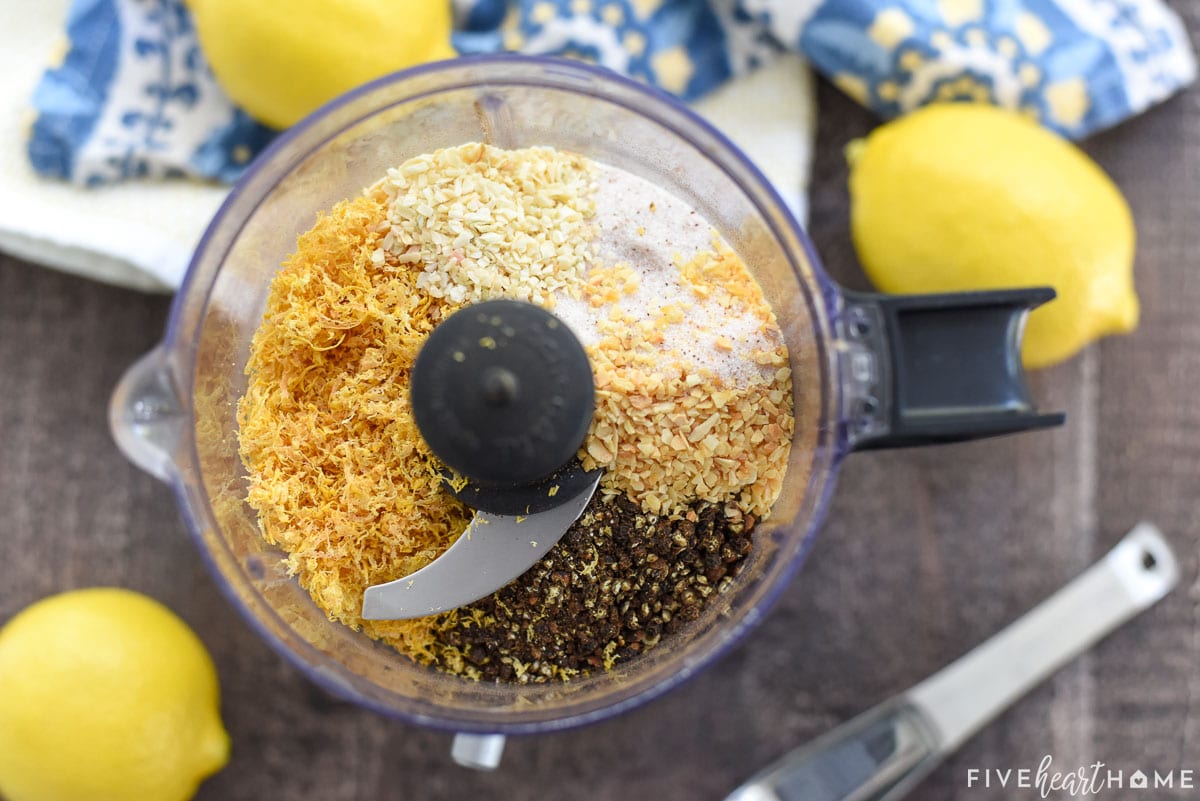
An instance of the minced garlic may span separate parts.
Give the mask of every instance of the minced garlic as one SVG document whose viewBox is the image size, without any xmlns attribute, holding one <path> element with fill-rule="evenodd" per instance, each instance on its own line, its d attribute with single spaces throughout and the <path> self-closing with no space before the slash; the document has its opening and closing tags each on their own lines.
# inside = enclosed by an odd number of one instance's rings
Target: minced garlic
<svg viewBox="0 0 1200 801">
<path fill-rule="evenodd" d="M 694 292 L 699 309 L 676 303 L 662 305 L 649 320 L 623 310 L 621 302 L 638 280 L 625 265 L 595 268 L 584 283 L 583 300 L 594 310 L 600 340 L 587 348 L 596 382 L 596 414 L 579 456 L 587 469 L 606 468 L 601 491 L 609 498 L 622 493 L 653 514 L 676 515 L 698 500 L 727 505 L 727 514 L 766 518 L 783 484 L 793 431 L 792 381 L 787 349 L 773 312 L 738 255 L 717 241 L 713 250 L 700 253 L 678 267 L 683 284 Z M 728 360 L 742 360 L 747 366 L 730 375 L 719 375 L 677 352 L 664 350 L 665 332 L 686 322 L 692 335 L 707 340 Z M 770 346 L 738 355 L 734 346 L 747 347 L 705 327 L 734 316 L 756 321 L 755 339 Z"/>
<path fill-rule="evenodd" d="M 592 258 L 590 219 L 595 210 L 591 201 L 592 161 L 577 155 L 541 146 L 509 151 L 478 142 L 415 157 L 389 172 L 375 187 L 388 197 L 386 230 L 371 258 L 379 265 L 390 257 L 397 263 L 413 263 L 421 269 L 415 287 L 434 297 L 460 304 L 501 297 L 552 306 L 554 291 L 575 289 Z"/>
</svg>

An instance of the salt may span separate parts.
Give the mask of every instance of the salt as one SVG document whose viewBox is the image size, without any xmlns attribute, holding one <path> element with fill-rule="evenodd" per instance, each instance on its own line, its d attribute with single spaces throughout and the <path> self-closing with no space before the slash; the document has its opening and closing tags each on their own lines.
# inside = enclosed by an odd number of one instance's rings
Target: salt
<svg viewBox="0 0 1200 801">
<path fill-rule="evenodd" d="M 752 360 L 754 351 L 770 351 L 782 343 L 777 332 L 765 333 L 761 321 L 748 310 L 730 312 L 713 297 L 701 298 L 685 283 L 679 267 L 699 254 L 727 245 L 707 221 L 684 201 L 648 181 L 623 170 L 598 163 L 596 173 L 594 229 L 595 266 L 627 265 L 637 277 L 637 289 L 616 301 L 622 312 L 637 321 L 658 319 L 666 307 L 675 306 L 684 310 L 682 322 L 664 325 L 662 351 L 674 355 L 688 372 L 709 372 L 715 378 L 732 385 L 769 378 L 774 371 Z M 586 348 L 600 342 L 597 310 L 584 298 L 572 297 L 567 290 L 556 291 L 553 312 L 563 320 Z M 716 341 L 723 336 L 730 346 L 727 351 L 717 347 Z"/>
</svg>

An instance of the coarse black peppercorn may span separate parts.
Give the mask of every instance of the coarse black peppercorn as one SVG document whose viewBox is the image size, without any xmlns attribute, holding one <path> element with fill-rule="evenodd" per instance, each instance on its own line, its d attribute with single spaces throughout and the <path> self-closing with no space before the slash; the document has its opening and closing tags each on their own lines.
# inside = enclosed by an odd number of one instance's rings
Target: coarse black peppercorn
<svg viewBox="0 0 1200 801">
<path fill-rule="evenodd" d="M 750 524 L 725 517 L 714 505 L 697 504 L 682 518 L 660 518 L 647 514 L 630 501 L 595 499 L 552 551 L 525 574 L 496 593 L 459 611 L 452 624 L 439 629 L 435 665 L 442 670 L 473 676 L 485 681 L 541 682 L 604 670 L 621 661 L 635 658 L 698 619 L 711 596 L 731 582 L 751 548 Z"/>
</svg>

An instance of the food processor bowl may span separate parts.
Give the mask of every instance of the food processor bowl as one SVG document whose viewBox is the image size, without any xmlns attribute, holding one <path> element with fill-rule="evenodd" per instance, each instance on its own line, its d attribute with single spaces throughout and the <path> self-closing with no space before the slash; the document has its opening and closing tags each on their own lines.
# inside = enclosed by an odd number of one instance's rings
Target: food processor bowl
<svg viewBox="0 0 1200 801">
<path fill-rule="evenodd" d="M 992 422 L 945 427 L 945 414 L 905 419 L 913 394 L 898 387 L 902 374 L 922 369 L 905 344 L 924 338 L 927 303 L 905 310 L 875 296 L 847 296 L 821 272 L 807 238 L 772 187 L 731 142 L 672 98 L 601 69 L 559 60 L 514 56 L 487 56 L 430 64 L 375 81 L 327 105 L 280 137 L 248 169 L 208 227 L 173 304 L 164 340 L 127 372 L 111 400 L 110 419 L 116 441 L 133 462 L 173 486 L 187 526 L 223 591 L 269 643 L 316 682 L 341 697 L 412 722 L 470 733 L 542 733 L 608 717 L 662 694 L 716 659 L 760 620 L 805 558 L 832 487 L 836 463 L 851 448 L 919 440 L 951 439 L 1054 423 L 1032 414 L 1012 349 L 1031 298 L 983 296 L 976 304 L 995 310 L 996 374 L 1007 396 L 983 410 Z M 795 433 L 783 489 L 770 517 L 755 529 L 753 552 L 729 591 L 713 596 L 700 619 L 647 653 L 601 673 L 561 683 L 519 685 L 477 682 L 433 670 L 329 618 L 286 571 L 282 552 L 265 543 L 247 499 L 247 476 L 238 454 L 237 403 L 245 389 L 250 341 L 262 317 L 272 276 L 319 213 L 360 192 L 407 158 L 475 140 L 510 148 L 541 145 L 572 151 L 643 177 L 690 203 L 740 254 L 776 313 L 790 351 L 794 382 Z M 944 427 L 919 428 L 931 419 Z"/>
</svg>

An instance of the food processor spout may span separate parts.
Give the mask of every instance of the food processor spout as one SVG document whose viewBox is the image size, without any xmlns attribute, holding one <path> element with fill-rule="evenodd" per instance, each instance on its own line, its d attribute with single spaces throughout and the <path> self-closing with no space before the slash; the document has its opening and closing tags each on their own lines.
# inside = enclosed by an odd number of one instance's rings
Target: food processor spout
<svg viewBox="0 0 1200 801">
<path fill-rule="evenodd" d="M 143 356 L 125 372 L 114 391 L 109 404 L 109 424 L 114 440 L 122 452 L 138 467 L 166 483 L 176 472 L 174 454 L 183 437 L 184 414 L 179 392 L 174 381 L 167 350 L 160 345 Z"/>
</svg>

